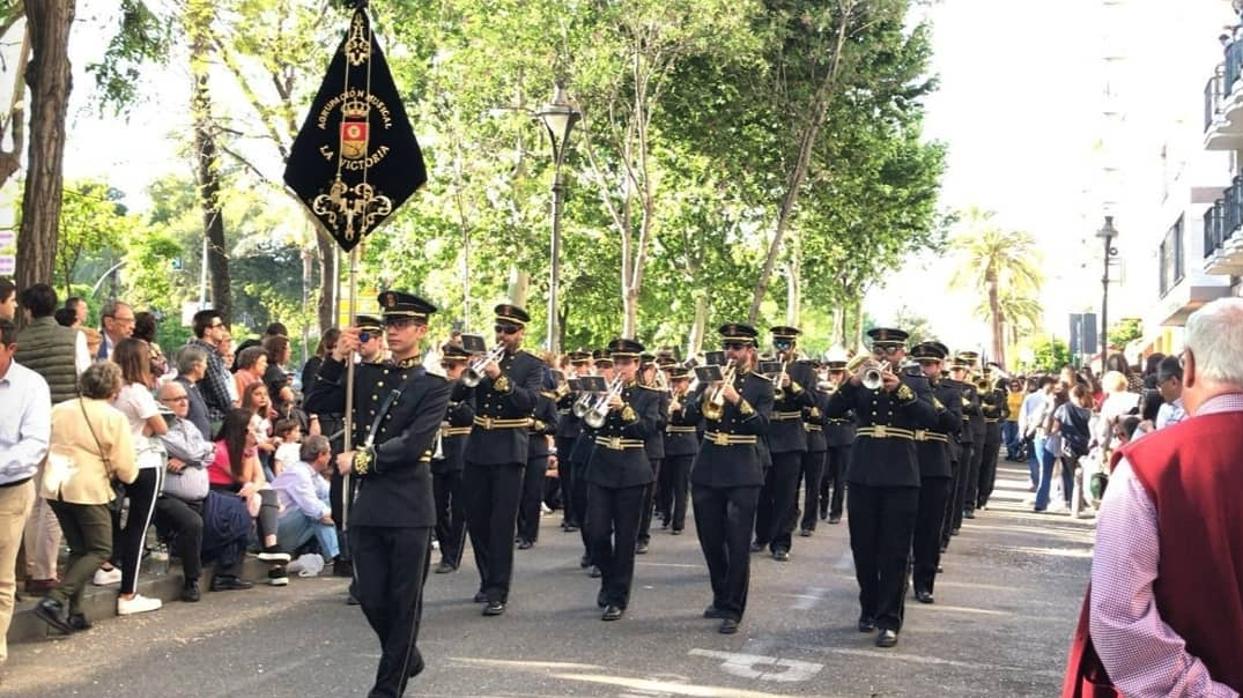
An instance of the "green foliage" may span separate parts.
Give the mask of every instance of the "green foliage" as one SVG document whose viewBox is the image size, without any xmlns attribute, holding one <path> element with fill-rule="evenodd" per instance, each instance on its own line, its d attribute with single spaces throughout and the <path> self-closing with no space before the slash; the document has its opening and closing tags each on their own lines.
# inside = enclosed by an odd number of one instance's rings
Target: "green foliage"
<svg viewBox="0 0 1243 698">
<path fill-rule="evenodd" d="M 93 279 L 82 278 L 80 274 L 85 266 L 97 274 L 106 270 L 119 256 L 128 237 L 137 224 L 135 217 L 129 215 L 123 201 L 125 194 L 100 181 L 80 181 L 67 183 L 63 191 L 57 254 L 54 263 L 57 286 L 68 296 L 68 291 L 76 281 L 93 282 Z"/>
<path fill-rule="evenodd" d="M 145 63 L 162 63 L 167 60 L 173 42 L 171 18 L 153 11 L 144 0 L 121 0 L 117 15 L 119 23 L 101 61 L 87 65 L 87 72 L 93 75 L 98 89 L 101 109 L 109 107 L 117 114 L 125 112 L 143 97 L 142 69 Z"/>
<path fill-rule="evenodd" d="M 1141 318 L 1123 318 L 1109 328 L 1109 342 L 1114 346 L 1121 347 L 1125 347 L 1131 342 L 1141 338 L 1143 335 L 1143 328 Z"/>
<path fill-rule="evenodd" d="M 1071 365 L 1071 353 L 1068 345 L 1061 339 L 1048 335 L 1033 335 L 1024 341 L 1020 346 L 1020 366 L 1023 371 L 1030 373 L 1035 372 L 1057 374 L 1064 366 Z"/>
</svg>

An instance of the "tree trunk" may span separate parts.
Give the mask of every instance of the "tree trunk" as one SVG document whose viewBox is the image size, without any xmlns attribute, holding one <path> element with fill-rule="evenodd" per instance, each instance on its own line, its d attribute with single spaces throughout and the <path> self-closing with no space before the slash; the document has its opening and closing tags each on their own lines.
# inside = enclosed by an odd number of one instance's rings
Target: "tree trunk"
<svg viewBox="0 0 1243 698">
<path fill-rule="evenodd" d="M 831 62 L 822 82 L 818 87 L 813 100 L 809 119 L 800 135 L 798 155 L 787 179 L 785 191 L 779 209 L 774 232 L 760 276 L 757 280 L 748 319 L 751 324 L 756 323 L 780 251 L 784 234 L 793 216 L 815 144 L 834 92 L 834 88 L 841 64 L 841 54 L 844 47 L 854 3 L 850 2 L 843 5 Z"/>
<path fill-rule="evenodd" d="M 31 46 L 31 34 L 29 22 L 23 32 L 23 40 L 15 63 L 13 91 L 7 118 L 7 129 L 12 139 L 12 150 L 5 150 L 0 146 L 0 188 L 20 169 L 21 152 L 25 144 L 25 77 L 23 68 L 28 63 Z M 3 140 L 4 132 L 0 130 L 0 140 Z"/>
<path fill-rule="evenodd" d="M 845 313 L 843 305 L 839 303 L 832 310 L 830 337 L 830 347 L 837 346 L 845 346 Z"/>
<path fill-rule="evenodd" d="M 208 82 L 210 43 L 208 36 L 214 11 L 210 2 L 195 2 L 187 7 L 187 30 L 191 37 L 192 115 L 195 145 L 196 173 L 205 234 L 207 241 L 207 257 L 213 309 L 217 310 L 226 324 L 231 323 L 231 281 L 228 266 L 228 252 L 220 200 L 221 183 L 218 151 L 211 114 L 212 101 Z"/>
<path fill-rule="evenodd" d="M 801 315 L 801 241 L 797 236 L 792 240 L 791 253 L 787 268 L 787 311 L 786 324 L 793 327 L 799 327 Z"/>
<path fill-rule="evenodd" d="M 63 164 L 66 135 L 65 122 L 72 81 L 68 50 L 69 35 L 75 12 L 75 0 L 44 0 L 27 6 L 27 18 L 31 43 L 32 57 L 26 68 L 26 81 L 30 88 L 31 127 L 26 184 L 23 198 L 21 228 L 17 241 L 15 282 L 18 288 L 27 288 L 35 284 L 52 282 L 63 190 Z"/>
<path fill-rule="evenodd" d="M 1003 320 L 999 301 L 998 284 L 995 272 L 991 270 L 986 274 L 986 281 L 990 314 L 990 319 L 992 346 L 992 360 L 1004 367 L 1005 363 Z"/>
<path fill-rule="evenodd" d="M 320 262 L 320 271 L 319 296 L 317 306 L 317 318 L 321 334 L 337 324 L 337 320 L 335 316 L 335 294 L 338 272 L 335 261 L 335 241 L 323 231 L 319 223 L 314 224 L 317 255 Z"/>
<path fill-rule="evenodd" d="M 700 292 L 695 299 L 695 309 L 693 322 L 688 339 L 687 352 L 684 358 L 688 359 L 697 355 L 701 351 L 705 333 L 708 308 L 708 300 L 706 294 Z"/>
</svg>

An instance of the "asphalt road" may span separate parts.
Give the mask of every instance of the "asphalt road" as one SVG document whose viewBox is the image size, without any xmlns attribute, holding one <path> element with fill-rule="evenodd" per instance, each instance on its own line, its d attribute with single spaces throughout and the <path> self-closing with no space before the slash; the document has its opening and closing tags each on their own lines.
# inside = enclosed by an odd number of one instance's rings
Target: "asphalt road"
<svg viewBox="0 0 1243 698">
<path fill-rule="evenodd" d="M 966 526 L 945 557 L 934 606 L 910 602 L 899 647 L 882 651 L 854 628 L 858 607 L 845 525 L 822 525 L 812 538 L 796 537 L 791 561 L 782 564 L 758 553 L 753 559 L 749 606 L 740 633 L 724 637 L 700 614 L 710 598 L 705 567 L 692 528 L 679 538 L 656 531 L 650 553 L 639 558 L 630 608 L 621 622 L 602 623 L 594 601 L 598 585 L 578 568 L 579 537 L 559 531 L 559 515 L 545 518 L 537 547 L 517 553 L 515 580 L 506 616 L 485 619 L 471 599 L 478 582 L 469 553 L 459 573 L 429 576 L 421 649 L 429 667 L 408 689 L 407 696 L 722 696 L 728 698 L 780 696 L 1050 696 L 1058 693 L 1063 663 L 1090 565 L 1091 522 L 1027 512 L 1026 471 L 1005 465 L 993 506 Z M 206 594 L 199 604 L 172 603 L 156 613 L 99 622 L 93 630 L 64 639 L 13 645 L 0 687 L 0 696 L 363 696 L 369 688 L 378 656 L 376 642 L 360 611 L 343 603 L 347 579 L 295 579 L 288 588 Z"/>
</svg>

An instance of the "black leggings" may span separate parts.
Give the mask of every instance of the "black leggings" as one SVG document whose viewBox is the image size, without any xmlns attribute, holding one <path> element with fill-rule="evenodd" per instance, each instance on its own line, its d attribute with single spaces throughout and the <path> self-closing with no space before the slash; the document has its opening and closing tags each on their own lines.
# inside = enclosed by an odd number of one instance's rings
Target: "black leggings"
<svg viewBox="0 0 1243 698">
<path fill-rule="evenodd" d="M 126 496 L 129 501 L 129 508 L 124 527 L 120 525 L 119 513 L 113 513 L 113 536 L 114 564 L 122 570 L 121 594 L 136 594 L 138 577 L 147 529 L 151 524 L 158 494 L 162 486 L 164 468 L 141 468 L 137 478 L 133 483 L 126 485 Z"/>
</svg>

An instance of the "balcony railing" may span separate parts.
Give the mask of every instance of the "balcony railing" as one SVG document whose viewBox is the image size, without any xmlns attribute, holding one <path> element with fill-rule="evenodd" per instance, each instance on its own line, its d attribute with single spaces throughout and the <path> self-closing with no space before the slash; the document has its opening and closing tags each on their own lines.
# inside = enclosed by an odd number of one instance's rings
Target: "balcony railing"
<svg viewBox="0 0 1243 698">
<path fill-rule="evenodd" d="M 1204 257 L 1209 258 L 1236 235 L 1243 224 L 1243 176 L 1236 176 L 1231 186 L 1223 191 L 1223 197 L 1217 200 L 1206 212 L 1204 218 Z"/>
<path fill-rule="evenodd" d="M 1225 70 L 1224 65 L 1218 65 L 1215 69 L 1214 75 L 1207 82 L 1204 89 L 1204 130 L 1207 131 L 1212 125 L 1222 110 L 1222 102 L 1225 92 Z"/>
<path fill-rule="evenodd" d="M 1159 289 L 1161 298 L 1165 296 L 1183 280 L 1184 274 L 1183 244 L 1184 240 L 1184 219 L 1181 215 L 1176 223 L 1168 231 L 1159 248 Z"/>
</svg>

